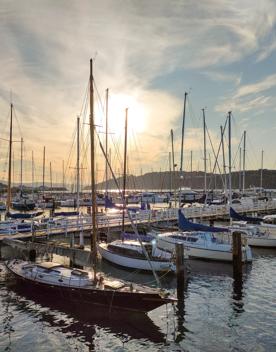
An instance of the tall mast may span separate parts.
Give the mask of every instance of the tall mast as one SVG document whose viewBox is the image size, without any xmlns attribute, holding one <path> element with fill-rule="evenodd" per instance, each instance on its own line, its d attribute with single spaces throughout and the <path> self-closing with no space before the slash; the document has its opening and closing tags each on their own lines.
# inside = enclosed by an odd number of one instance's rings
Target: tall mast
<svg viewBox="0 0 276 352">
<path fill-rule="evenodd" d="M 23 187 L 23 139 L 21 136 L 21 141 L 20 143 L 21 147 L 21 151 L 20 166 L 20 189 L 21 195 L 22 197 Z"/>
<path fill-rule="evenodd" d="M 94 120 L 94 90 L 93 67 L 93 61 L 94 60 L 90 59 L 90 76 L 89 80 L 90 84 L 90 138 L 91 142 L 90 144 L 91 148 L 90 152 L 91 162 L 91 181 L 92 203 L 92 228 L 91 245 L 91 249 L 93 257 L 94 275 L 94 279 L 96 279 L 96 259 L 97 253 L 96 242 L 97 238 L 96 219 L 96 202 L 95 179 L 95 150 L 94 129 L 95 125 Z"/>
<path fill-rule="evenodd" d="M 126 109 L 125 112 L 125 128 L 124 147 L 124 157 L 123 176 L 123 190 L 122 194 L 123 198 L 123 206 L 122 225 L 122 233 L 124 236 L 125 223 L 125 219 L 124 212 L 126 205 L 126 199 L 125 195 L 126 185 L 126 179 L 127 161 L 127 141 L 128 123 L 128 109 Z"/>
<path fill-rule="evenodd" d="M 190 186 L 192 190 L 193 184 L 193 178 L 192 174 L 193 170 L 193 151 L 191 151 L 190 154 L 190 170 L 191 176 L 190 174 L 191 180 L 191 186 Z"/>
<path fill-rule="evenodd" d="M 239 191 L 241 191 L 241 171 L 242 155 L 242 149 L 240 146 L 239 151 Z"/>
<path fill-rule="evenodd" d="M 203 126 L 204 144 L 204 193 L 206 196 L 207 188 L 207 166 L 206 161 L 207 163 L 206 152 L 206 129 L 205 114 L 205 110 L 204 108 L 202 109 L 203 115 Z"/>
<path fill-rule="evenodd" d="M 243 189 L 242 187 L 243 191 L 243 195 L 245 191 L 245 162 L 246 146 L 246 131 L 244 131 L 243 140 L 244 143 L 243 148 Z"/>
<path fill-rule="evenodd" d="M 221 134 L 221 141 L 222 149 L 223 165 L 224 181 L 224 192 L 226 198 L 227 190 L 227 182 L 226 167 L 225 158 L 224 141 L 224 131 L 222 126 L 220 126 Z"/>
<path fill-rule="evenodd" d="M 52 165 L 50 161 L 50 181 L 51 195 L 52 195 L 53 188 L 52 181 Z"/>
<path fill-rule="evenodd" d="M 261 168 L 260 172 L 261 170 L 260 175 L 260 187 L 262 190 L 263 184 L 263 160 L 264 152 L 262 149 L 261 156 Z"/>
<path fill-rule="evenodd" d="M 169 152 L 169 168 L 170 182 L 170 194 L 172 191 L 172 167 L 171 163 L 172 165 L 171 158 L 171 152 Z"/>
<path fill-rule="evenodd" d="M 63 194 L 64 196 L 65 186 L 65 175 L 64 164 L 64 160 L 62 160 L 62 180 Z"/>
<path fill-rule="evenodd" d="M 79 133 L 80 119 L 81 118 L 77 117 L 77 205 L 77 212 L 79 212 L 80 200 L 80 146 Z"/>
<path fill-rule="evenodd" d="M 44 199 L 45 185 L 45 147 L 44 145 L 43 152 L 43 183 L 42 187 L 43 197 Z"/>
<path fill-rule="evenodd" d="M 175 167 L 174 150 L 174 136 L 172 128 L 171 131 L 171 140 L 172 156 L 173 170 L 173 174 L 174 188 L 174 192 L 175 206 L 176 208 L 176 193 L 175 176 Z"/>
<path fill-rule="evenodd" d="M 106 123 L 105 140 L 105 151 L 107 157 L 108 155 L 108 105 L 109 91 L 110 90 L 106 89 L 106 110 L 105 108 L 106 116 Z M 106 157 L 105 164 L 105 191 L 106 197 L 108 194 L 108 166 L 107 159 Z"/>
<path fill-rule="evenodd" d="M 229 131 L 228 138 L 229 138 L 228 142 L 228 146 L 229 162 L 229 204 L 231 207 L 232 201 L 232 188 L 231 171 L 232 166 L 231 163 L 232 163 L 231 156 L 231 112 L 232 111 L 228 112 L 228 133 Z"/>
<path fill-rule="evenodd" d="M 8 213 L 10 209 L 11 201 L 11 169 L 12 151 L 12 136 L 13 118 L 13 105 L 11 102 L 10 109 L 11 107 L 10 124 L 10 129 L 9 148 L 9 162 L 8 167 L 9 165 L 8 174 L 8 184 L 7 195 L 6 212 Z"/>
<path fill-rule="evenodd" d="M 182 128 L 182 133 L 181 146 L 181 150 L 180 167 L 180 172 L 182 175 L 183 169 L 183 157 L 184 141 L 184 133 L 185 125 L 186 105 L 186 101 L 188 93 L 186 92 L 185 91 L 184 98 L 184 104 L 183 111 Z"/>
<path fill-rule="evenodd" d="M 32 150 L 32 197 L 34 200 L 34 154 Z"/>
</svg>

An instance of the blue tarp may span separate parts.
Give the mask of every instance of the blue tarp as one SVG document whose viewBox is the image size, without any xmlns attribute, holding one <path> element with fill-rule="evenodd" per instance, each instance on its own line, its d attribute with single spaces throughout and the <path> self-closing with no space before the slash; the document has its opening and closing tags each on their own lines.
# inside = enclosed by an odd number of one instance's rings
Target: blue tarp
<svg viewBox="0 0 276 352">
<path fill-rule="evenodd" d="M 242 221 L 246 221 L 251 223 L 258 224 L 262 221 L 262 218 L 255 217 L 251 217 L 238 214 L 231 206 L 230 209 L 230 217 L 237 220 Z"/>
<path fill-rule="evenodd" d="M 191 222 L 187 219 L 186 218 L 180 209 L 179 208 L 178 214 L 178 218 L 179 228 L 183 231 L 196 231 L 215 232 L 227 232 L 230 231 L 226 228 L 222 228 L 209 226 L 201 224 Z"/>
</svg>

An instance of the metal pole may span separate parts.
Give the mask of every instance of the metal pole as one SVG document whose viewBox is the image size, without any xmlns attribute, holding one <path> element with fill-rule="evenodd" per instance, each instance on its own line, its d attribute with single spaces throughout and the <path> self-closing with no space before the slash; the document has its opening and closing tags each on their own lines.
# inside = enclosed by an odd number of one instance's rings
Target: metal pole
<svg viewBox="0 0 276 352">
<path fill-rule="evenodd" d="M 11 203 L 11 169 L 12 151 L 12 136 L 13 118 L 13 104 L 10 105 L 11 110 L 10 121 L 10 128 L 9 147 L 9 160 L 8 179 L 8 186 L 7 195 L 6 212 L 8 213 L 10 209 Z"/>
<path fill-rule="evenodd" d="M 108 154 L 108 107 L 109 91 L 110 90 L 106 89 L 106 129 L 105 136 L 106 134 L 105 143 L 105 150 L 107 156 Z M 105 162 L 105 189 L 106 197 L 108 194 L 108 165 L 106 160 Z"/>
<path fill-rule="evenodd" d="M 125 130 L 124 149 L 124 158 L 123 177 L 123 190 L 122 194 L 123 198 L 123 205 L 122 224 L 122 235 L 124 235 L 125 225 L 125 217 L 126 199 L 125 195 L 126 185 L 126 179 L 127 161 L 127 141 L 128 123 L 128 109 L 126 109 L 125 112 Z"/>
<path fill-rule="evenodd" d="M 263 160 L 264 152 L 262 149 L 261 156 L 261 166 L 260 181 L 260 187 L 262 190 L 263 184 Z"/>
<path fill-rule="evenodd" d="M 191 170 L 190 169 L 191 174 L 190 176 L 191 178 L 191 190 L 193 186 L 193 178 L 192 174 L 193 170 L 193 153 L 191 150 L 190 155 L 190 159 L 191 161 L 190 162 L 191 166 L 190 164 Z"/>
<path fill-rule="evenodd" d="M 77 117 L 77 205 L 77 211 L 79 214 L 80 202 L 80 140 L 79 135 L 80 119 L 81 118 Z"/>
<path fill-rule="evenodd" d="M 45 147 L 44 145 L 43 152 L 43 184 L 42 189 L 43 193 L 43 197 L 44 199 L 45 184 Z"/>
<path fill-rule="evenodd" d="M 244 131 L 243 142 L 244 142 L 243 151 L 243 189 L 242 187 L 243 191 L 243 195 L 245 191 L 245 162 L 246 146 L 246 131 Z"/>
<path fill-rule="evenodd" d="M 206 152 L 206 129 L 205 114 L 205 110 L 204 108 L 202 109 L 203 115 L 203 124 L 204 140 L 204 193 L 206 196 L 207 188 L 207 176 L 206 169 L 207 171 L 207 166 L 206 161 L 207 163 Z"/>
<path fill-rule="evenodd" d="M 231 162 L 232 164 L 231 155 L 231 112 L 232 111 L 228 112 L 228 128 L 229 136 L 228 134 L 229 139 L 228 143 L 229 161 L 229 206 L 231 206 L 232 202 L 232 188 L 231 169 L 232 167 Z"/>
<path fill-rule="evenodd" d="M 222 126 L 220 126 L 221 132 L 221 136 L 222 150 L 223 164 L 224 180 L 224 188 L 225 196 L 226 198 L 227 190 L 227 184 L 226 167 L 225 158 L 224 141 L 224 131 Z"/>
<path fill-rule="evenodd" d="M 181 150 L 180 167 L 180 172 L 182 175 L 183 167 L 183 157 L 184 141 L 184 135 L 185 123 L 186 107 L 186 101 L 188 93 L 186 92 L 185 91 L 184 98 L 184 104 L 183 111 L 182 128 L 182 133 L 181 146 Z"/>
<path fill-rule="evenodd" d="M 21 136 L 21 152 L 20 167 L 20 189 L 21 195 L 22 197 L 23 187 L 23 139 Z"/>
<path fill-rule="evenodd" d="M 171 139 L 172 155 L 173 171 L 174 188 L 174 193 L 175 205 L 175 209 L 176 207 L 176 192 L 175 175 L 175 167 L 174 150 L 174 138 L 173 131 L 171 128 Z"/>
<path fill-rule="evenodd" d="M 91 180 L 92 202 L 92 226 L 91 249 L 93 258 L 94 274 L 94 279 L 96 282 L 96 267 L 97 253 L 96 242 L 97 238 L 96 219 L 96 202 L 95 179 L 95 150 L 94 131 L 95 127 L 94 118 L 94 90 L 93 67 L 93 61 L 94 60 L 90 59 L 90 80 L 89 78 L 90 86 L 90 128 L 91 150 Z"/>
</svg>

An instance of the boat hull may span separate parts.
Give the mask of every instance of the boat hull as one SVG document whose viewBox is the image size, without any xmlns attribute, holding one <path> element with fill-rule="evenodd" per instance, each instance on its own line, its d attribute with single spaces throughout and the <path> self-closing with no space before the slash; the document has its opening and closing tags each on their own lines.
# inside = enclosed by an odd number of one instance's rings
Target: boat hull
<svg viewBox="0 0 276 352">
<path fill-rule="evenodd" d="M 44 294 L 51 295 L 57 300 L 65 300 L 69 302 L 81 302 L 86 305 L 94 305 L 103 307 L 112 310 L 122 310 L 140 312 L 145 313 L 155 309 L 164 304 L 172 302 L 172 299 L 163 297 L 157 293 L 151 293 L 127 291 L 106 289 L 102 290 L 98 288 L 88 287 L 76 287 L 62 286 L 41 282 L 21 275 L 17 272 L 7 263 L 6 264 L 8 269 L 21 284 L 31 287 L 33 291 L 37 290 L 44 293 Z"/>
<path fill-rule="evenodd" d="M 249 246 L 258 247 L 272 248 L 276 248 L 276 238 L 264 237 L 251 236 L 247 236 L 247 242 Z"/>
<path fill-rule="evenodd" d="M 153 268 L 156 271 L 175 271 L 175 267 L 172 263 L 163 261 L 151 261 L 151 266 L 150 263 L 145 259 L 138 259 L 120 255 L 113 253 L 104 247 L 105 245 L 98 244 L 98 248 L 99 252 L 104 259 L 110 262 L 123 267 L 130 269 L 138 269 L 146 271 L 152 271 Z"/>
<path fill-rule="evenodd" d="M 183 243 L 185 251 L 189 258 L 218 261 L 228 262 L 232 262 L 233 258 L 232 250 L 215 250 L 211 248 L 205 247 L 205 248 L 189 246 Z M 170 242 L 159 238 L 157 244 L 160 249 L 169 251 L 173 252 L 175 249 L 175 243 Z M 242 258 L 243 262 L 252 262 L 252 254 L 249 248 L 245 248 L 247 249 L 243 249 Z"/>
</svg>

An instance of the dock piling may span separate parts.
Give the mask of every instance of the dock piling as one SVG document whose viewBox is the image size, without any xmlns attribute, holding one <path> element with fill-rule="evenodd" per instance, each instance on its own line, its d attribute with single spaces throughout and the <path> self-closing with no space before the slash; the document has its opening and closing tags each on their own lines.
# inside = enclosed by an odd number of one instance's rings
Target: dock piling
<svg viewBox="0 0 276 352">
<path fill-rule="evenodd" d="M 234 278 L 241 278 L 242 276 L 242 248 L 241 233 L 237 231 L 234 231 L 232 234 L 232 242 L 233 250 L 232 248 L 233 262 L 233 274 Z"/>
<path fill-rule="evenodd" d="M 185 275 L 184 270 L 185 272 L 184 261 L 184 248 L 183 244 L 178 243 L 177 242 L 175 246 L 176 258 L 176 265 L 177 285 L 177 296 L 178 300 L 183 300 L 184 298 L 184 291 Z"/>
</svg>

